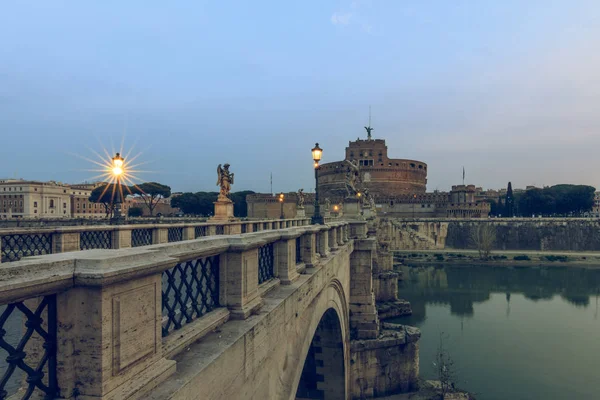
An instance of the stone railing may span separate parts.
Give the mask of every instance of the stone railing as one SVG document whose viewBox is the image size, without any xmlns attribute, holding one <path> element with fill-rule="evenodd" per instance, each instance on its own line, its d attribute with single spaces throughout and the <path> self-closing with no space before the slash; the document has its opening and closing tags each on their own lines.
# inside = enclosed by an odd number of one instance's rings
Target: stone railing
<svg viewBox="0 0 600 400">
<path fill-rule="evenodd" d="M 198 226 L 149 227 L 153 237 L 183 239 L 178 242 L 115 250 L 100 249 L 30 257 L 0 266 L 0 354 L 0 393 L 12 399 L 26 399 L 31 395 L 46 398 L 91 398 L 116 399 L 139 398 L 174 373 L 176 363 L 172 358 L 230 319 L 245 319 L 262 308 L 264 295 L 279 285 L 290 285 L 305 269 L 317 266 L 321 260 L 349 243 L 352 236 L 365 236 L 365 225 L 340 222 L 314 226 L 292 226 L 305 221 L 289 221 L 291 227 L 276 230 L 271 220 L 267 228 L 257 227 L 268 231 L 218 236 L 214 234 L 192 240 Z M 111 235 L 130 237 L 131 227 L 110 227 Z M 226 225 L 225 233 L 239 225 Z M 214 230 L 214 225 L 206 225 L 207 229 Z M 288 222 L 277 221 L 278 227 Z M 98 241 L 107 240 L 99 236 Z"/>
<path fill-rule="evenodd" d="M 129 225 L 109 225 L 42 228 L 20 228 L 0 229 L 0 262 L 9 262 L 19 260 L 23 257 L 95 249 L 119 249 L 190 240 L 206 236 L 239 234 L 309 225 L 310 220 L 305 218 L 296 219 L 241 221 L 222 223 L 139 224 Z"/>
</svg>

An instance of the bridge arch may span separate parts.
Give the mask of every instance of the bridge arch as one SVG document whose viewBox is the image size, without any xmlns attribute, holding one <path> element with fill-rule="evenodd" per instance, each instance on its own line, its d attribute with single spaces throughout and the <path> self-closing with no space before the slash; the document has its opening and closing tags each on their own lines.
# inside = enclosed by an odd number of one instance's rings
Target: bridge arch
<svg viewBox="0 0 600 400">
<path fill-rule="evenodd" d="M 335 278 L 314 302 L 313 310 L 303 343 L 299 351 L 290 400 L 297 399 L 322 399 L 329 400 L 346 399 L 349 389 L 349 316 L 347 302 L 342 283 Z"/>
</svg>

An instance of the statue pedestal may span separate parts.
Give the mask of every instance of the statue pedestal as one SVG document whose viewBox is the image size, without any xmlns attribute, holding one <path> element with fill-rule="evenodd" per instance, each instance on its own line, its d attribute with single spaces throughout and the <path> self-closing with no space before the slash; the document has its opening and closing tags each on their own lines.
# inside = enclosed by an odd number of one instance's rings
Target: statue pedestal
<svg viewBox="0 0 600 400">
<path fill-rule="evenodd" d="M 296 211 L 296 217 L 299 218 L 305 218 L 306 216 L 305 210 L 303 206 L 302 208 L 297 208 Z"/>
<path fill-rule="evenodd" d="M 355 198 L 347 198 L 344 200 L 343 211 L 345 216 L 349 218 L 357 218 L 361 216 L 361 205 L 359 200 Z"/>
<path fill-rule="evenodd" d="M 371 207 L 362 207 L 362 214 L 365 218 L 369 218 L 376 215 L 375 211 L 374 213 Z"/>
<path fill-rule="evenodd" d="M 331 215 L 330 211 L 325 211 L 323 214 L 324 217 L 326 218 L 330 218 L 331 216 Z"/>
<path fill-rule="evenodd" d="M 214 216 L 209 219 L 212 221 L 225 222 L 235 220 L 234 213 L 234 203 L 230 200 L 218 199 L 214 204 Z"/>
</svg>

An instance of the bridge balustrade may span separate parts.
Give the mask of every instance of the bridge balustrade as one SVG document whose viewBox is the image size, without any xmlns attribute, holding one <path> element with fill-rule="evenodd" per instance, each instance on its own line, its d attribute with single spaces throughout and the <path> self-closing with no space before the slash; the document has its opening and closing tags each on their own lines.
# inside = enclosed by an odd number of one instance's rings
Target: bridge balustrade
<svg viewBox="0 0 600 400">
<path fill-rule="evenodd" d="M 167 243 L 169 226 L 159 228 L 136 226 L 92 230 L 101 239 L 85 239 L 105 241 L 102 232 L 109 232 L 113 243 L 127 241 L 135 248 L 97 249 L 31 257 L 2 265 L 0 274 L 0 398 L 26 399 L 32 396 L 51 398 L 77 393 L 81 396 L 127 398 L 144 385 L 150 386 L 174 373 L 176 363 L 170 359 L 231 319 L 245 319 L 262 308 L 264 295 L 279 285 L 288 285 L 295 281 L 305 269 L 318 265 L 321 254 L 317 252 L 316 237 L 327 238 L 334 234 L 340 244 L 349 241 L 344 234 L 348 224 L 339 222 L 321 226 L 304 226 L 305 220 L 296 220 L 297 226 L 284 229 L 217 236 L 214 224 L 202 226 L 210 235 L 195 239 L 198 226 L 180 227 L 182 241 Z M 60 243 L 80 245 L 81 232 L 64 230 L 57 233 Z M 145 246 L 150 235 L 154 243 L 159 233 L 164 243 Z M 248 222 L 247 229 L 252 230 L 259 222 Z"/>
<path fill-rule="evenodd" d="M 146 224 L 103 226 L 86 226 L 51 228 L 22 228 L 0 229 L 0 262 L 12 262 L 17 261 L 25 257 L 82 250 L 101 249 L 120 249 L 132 247 L 139 247 L 163 243 L 190 240 L 206 236 L 244 234 L 263 230 L 279 229 L 283 227 L 302 226 L 308 224 L 309 219 L 292 219 L 290 220 L 261 222 L 242 221 L 223 223 Z"/>
</svg>

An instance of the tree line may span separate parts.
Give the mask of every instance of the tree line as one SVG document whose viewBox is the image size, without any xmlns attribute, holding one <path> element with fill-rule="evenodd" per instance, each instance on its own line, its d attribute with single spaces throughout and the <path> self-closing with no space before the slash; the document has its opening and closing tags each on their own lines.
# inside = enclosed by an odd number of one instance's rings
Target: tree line
<svg viewBox="0 0 600 400">
<path fill-rule="evenodd" d="M 113 215 L 118 197 L 117 195 L 121 196 L 122 203 L 128 195 L 140 198 L 144 203 L 148 209 L 151 216 L 152 216 L 160 198 L 166 198 L 171 196 L 171 190 L 170 186 L 165 185 L 155 182 L 147 182 L 137 185 L 129 186 L 121 184 L 119 187 L 116 183 L 101 185 L 92 190 L 89 200 L 90 202 L 102 204 L 105 210 L 107 218 Z M 131 208 L 129 216 L 142 216 L 142 209 L 139 208 Z"/>
<path fill-rule="evenodd" d="M 173 198 L 171 201 L 171 206 L 178 208 L 185 214 L 203 216 L 212 216 L 214 212 L 214 202 L 216 202 L 219 194 L 218 192 L 198 192 L 194 193 L 190 192 L 186 192 Z M 247 209 L 246 196 L 256 192 L 250 191 L 240 191 L 238 192 L 232 192 L 229 196 L 234 203 L 234 215 L 238 217 L 247 217 Z"/>
<path fill-rule="evenodd" d="M 496 202 L 492 200 L 490 201 L 491 208 L 490 215 L 507 217 L 516 216 L 522 217 L 541 216 L 549 217 L 556 216 L 568 217 L 569 216 L 581 216 L 592 210 L 596 188 L 586 185 L 578 185 L 562 184 L 541 188 L 533 188 L 513 195 L 511 184 L 509 183 L 507 194 Z"/>
</svg>

